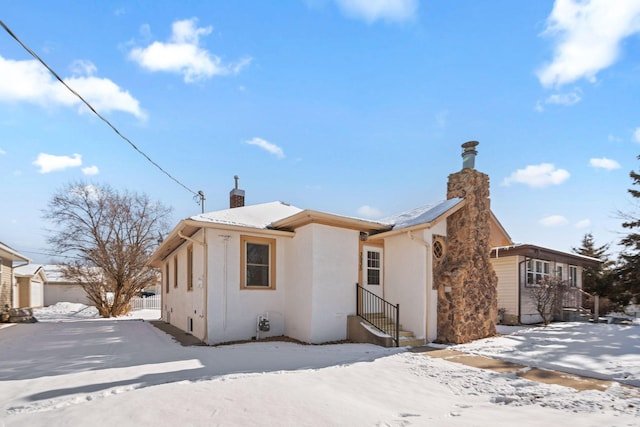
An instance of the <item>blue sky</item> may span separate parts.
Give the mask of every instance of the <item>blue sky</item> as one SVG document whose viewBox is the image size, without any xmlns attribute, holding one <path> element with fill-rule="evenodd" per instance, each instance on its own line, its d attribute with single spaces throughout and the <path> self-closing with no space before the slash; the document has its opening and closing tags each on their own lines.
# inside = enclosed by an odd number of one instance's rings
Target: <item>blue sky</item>
<svg viewBox="0 0 640 427">
<path fill-rule="evenodd" d="M 4 3 L 0 20 L 140 149 L 192 191 L 204 191 L 207 211 L 227 208 L 234 175 L 238 175 L 248 204 L 280 200 L 305 208 L 374 219 L 445 199 L 447 175 L 461 169 L 461 143 L 480 140 L 476 168 L 490 175 L 492 209 L 514 240 L 567 251 L 579 244 L 584 233 L 592 232 L 598 244 L 618 242 L 622 231 L 616 211 L 634 211 L 628 172 L 637 168 L 640 151 L 640 0 L 545 1 L 289 0 L 274 2 L 236 0 L 224 2 L 112 1 L 62 2 L 37 1 Z M 54 192 L 70 182 L 81 180 L 144 193 L 174 208 L 172 222 L 200 212 L 192 193 L 164 175 L 85 108 L 6 32 L 0 29 L 0 177 L 0 240 L 38 262 L 48 262 L 43 211 Z"/>
</svg>

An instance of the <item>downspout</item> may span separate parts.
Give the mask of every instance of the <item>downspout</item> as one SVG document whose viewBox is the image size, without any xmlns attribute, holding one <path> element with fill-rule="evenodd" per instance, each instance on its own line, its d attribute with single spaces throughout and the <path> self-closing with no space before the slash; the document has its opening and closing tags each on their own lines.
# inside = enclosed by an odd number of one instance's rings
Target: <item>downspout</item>
<svg viewBox="0 0 640 427">
<path fill-rule="evenodd" d="M 208 253 L 207 230 L 203 228 L 203 296 L 204 302 L 203 306 L 204 326 L 204 339 L 207 344 L 209 343 L 208 330 Z M 204 199 L 203 201 L 203 207 L 204 205 Z"/>
<path fill-rule="evenodd" d="M 527 262 L 527 257 L 525 256 L 523 261 L 520 261 L 518 265 L 518 323 L 522 325 L 521 312 L 522 312 L 521 308 L 521 297 L 523 285 L 522 265 Z M 525 274 L 525 283 L 526 281 L 526 272 Z"/>
<path fill-rule="evenodd" d="M 231 235 L 219 235 L 224 241 L 223 269 L 223 289 L 222 287 L 223 295 L 222 301 L 223 303 L 223 318 L 222 322 L 223 330 L 226 330 L 227 318 L 227 305 L 228 271 L 228 242 Z"/>
<path fill-rule="evenodd" d="M 430 321 L 430 305 L 431 301 L 432 279 L 433 272 L 432 272 L 430 281 L 429 267 L 430 243 L 426 242 L 423 238 L 417 241 L 411 231 L 407 231 L 407 235 L 411 241 L 415 241 L 425 246 L 426 253 L 425 260 L 426 291 L 426 308 L 425 312 L 426 316 L 426 323 L 425 340 L 429 341 L 429 334 L 431 322 Z"/>
</svg>

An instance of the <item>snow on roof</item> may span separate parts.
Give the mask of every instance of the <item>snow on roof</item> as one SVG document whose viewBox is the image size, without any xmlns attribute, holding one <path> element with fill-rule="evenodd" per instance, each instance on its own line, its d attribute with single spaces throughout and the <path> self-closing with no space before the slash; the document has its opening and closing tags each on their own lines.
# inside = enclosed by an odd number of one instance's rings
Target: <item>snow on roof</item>
<svg viewBox="0 0 640 427">
<path fill-rule="evenodd" d="M 43 265 L 39 264 L 29 264 L 21 266 L 20 266 L 14 269 L 14 275 L 24 277 L 34 276 Z"/>
<path fill-rule="evenodd" d="M 428 205 L 416 208 L 378 220 L 378 222 L 385 223 L 393 226 L 393 230 L 397 230 L 410 227 L 416 225 L 432 222 L 445 213 L 463 201 L 463 198 L 453 198 Z"/>
<path fill-rule="evenodd" d="M 208 222 L 220 224 L 266 229 L 272 223 L 290 216 L 302 211 L 302 209 L 296 207 L 279 201 L 228 209 L 196 215 L 188 218 L 195 221 Z"/>
<path fill-rule="evenodd" d="M 61 269 L 61 265 L 54 265 L 50 264 L 42 266 L 45 272 L 45 275 L 49 283 L 55 282 L 60 283 L 65 283 L 69 282 L 69 279 L 65 277 Z"/>
</svg>

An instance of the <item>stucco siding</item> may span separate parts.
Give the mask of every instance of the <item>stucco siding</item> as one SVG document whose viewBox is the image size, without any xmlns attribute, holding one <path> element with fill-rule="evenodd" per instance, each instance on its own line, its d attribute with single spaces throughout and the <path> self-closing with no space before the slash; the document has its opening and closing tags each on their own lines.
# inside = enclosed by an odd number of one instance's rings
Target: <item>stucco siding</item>
<svg viewBox="0 0 640 427">
<path fill-rule="evenodd" d="M 426 289 L 426 273 L 424 264 L 426 259 L 426 248 L 411 240 L 406 235 L 402 234 L 385 239 L 385 269 L 384 298 L 391 303 L 400 305 L 400 322 L 405 330 L 412 330 L 416 337 L 424 337 L 425 333 Z"/>
<path fill-rule="evenodd" d="M 311 256 L 313 245 L 313 227 L 307 226 L 298 229 L 294 238 L 288 241 L 285 249 L 286 267 L 285 277 L 288 285 L 285 300 L 285 310 L 286 316 L 285 335 L 289 336 L 304 342 L 310 342 L 312 338 L 311 327 L 313 284 L 313 260 Z"/>
<path fill-rule="evenodd" d="M 284 335 L 285 326 L 284 311 L 285 313 L 284 298 L 286 286 L 285 247 L 289 238 L 266 236 L 259 233 L 242 233 L 209 229 L 208 234 L 208 282 L 207 293 L 208 343 L 213 344 L 230 341 L 251 339 L 258 336 L 257 325 L 258 316 L 268 316 L 271 328 L 269 332 L 259 332 L 260 337 Z M 275 289 L 240 289 L 241 274 L 240 255 L 240 235 L 249 235 L 257 237 L 267 237 L 276 239 Z"/>
<path fill-rule="evenodd" d="M 205 248 L 203 231 L 200 231 L 191 237 L 194 241 L 188 241 L 182 244 L 171 256 L 166 259 L 162 269 L 163 278 L 162 285 L 162 316 L 164 320 L 191 334 L 200 339 L 205 339 L 204 280 L 204 260 Z M 192 275 L 193 279 L 192 288 L 188 289 L 187 249 L 191 247 L 193 252 L 193 270 Z M 174 270 L 176 266 L 174 260 L 177 256 L 177 283 Z M 167 278 L 167 264 L 169 273 Z M 167 293 L 167 279 L 169 285 Z"/>
<path fill-rule="evenodd" d="M 305 226 L 312 229 L 313 237 L 313 246 L 311 254 L 313 264 L 311 334 L 309 342 L 316 343 L 346 339 L 347 333 L 347 316 L 356 312 L 356 304 L 355 285 L 358 279 L 359 253 L 359 231 L 316 224 Z"/>
</svg>

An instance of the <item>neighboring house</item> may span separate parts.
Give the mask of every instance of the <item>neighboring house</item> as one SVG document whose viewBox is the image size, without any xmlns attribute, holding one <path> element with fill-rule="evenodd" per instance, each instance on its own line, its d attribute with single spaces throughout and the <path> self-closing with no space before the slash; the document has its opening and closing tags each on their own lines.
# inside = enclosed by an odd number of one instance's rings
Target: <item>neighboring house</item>
<svg viewBox="0 0 640 427">
<path fill-rule="evenodd" d="M 44 305 L 47 306 L 53 305 L 59 302 L 64 302 L 79 303 L 87 305 L 93 305 L 93 303 L 89 300 L 85 291 L 81 285 L 76 282 L 69 279 L 63 274 L 62 269 L 60 265 L 43 265 L 46 277 L 46 281 L 44 285 Z"/>
<path fill-rule="evenodd" d="M 15 268 L 29 263 L 29 259 L 26 257 L 20 254 L 8 246 L 0 242 L 0 310 L 4 309 L 5 307 L 12 308 L 16 307 L 17 301 L 17 283 L 14 274 L 14 270 Z"/>
<path fill-rule="evenodd" d="M 476 141 L 463 144 L 463 170 L 449 176 L 447 200 L 378 221 L 373 221 L 298 208 L 279 201 L 244 207 L 244 191 L 235 186 L 230 195 L 230 209 L 197 215 L 180 221 L 151 257 L 150 264 L 162 270 L 162 319 L 210 344 L 283 335 L 310 343 L 336 341 L 359 335 L 367 317 L 372 323 L 378 297 L 400 306 L 398 317 L 403 329 L 412 331 L 418 342 L 462 342 L 493 335 L 498 318 L 497 281 L 489 260 L 490 247 L 512 245 L 511 240 L 489 209 L 489 178 L 474 169 Z"/>
<path fill-rule="evenodd" d="M 543 320 L 536 309 L 530 290 L 537 285 L 544 277 L 553 276 L 560 278 L 567 284 L 568 290 L 562 302 L 562 308 L 580 309 L 583 294 L 581 291 L 583 282 L 582 275 L 584 267 L 597 266 L 601 261 L 597 259 L 575 254 L 568 253 L 529 244 L 520 244 L 493 248 L 491 254 L 491 262 L 498 277 L 498 304 L 503 314 L 502 322 L 506 324 L 527 324 L 538 323 Z"/>
<path fill-rule="evenodd" d="M 28 264 L 14 269 L 14 273 L 17 283 L 17 300 L 15 307 L 19 308 L 40 307 L 44 306 L 44 285 L 46 278 L 43 266 L 38 264 Z"/>
</svg>

